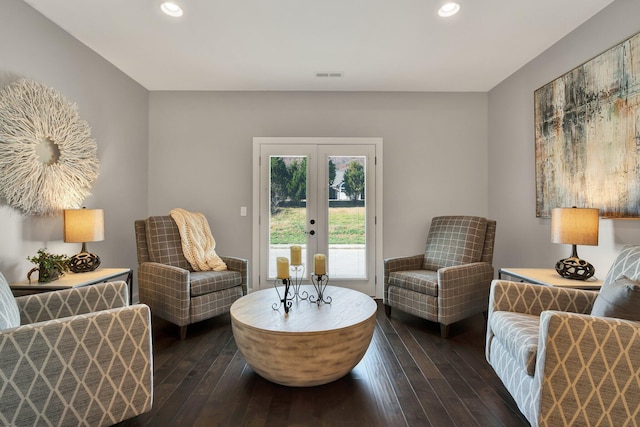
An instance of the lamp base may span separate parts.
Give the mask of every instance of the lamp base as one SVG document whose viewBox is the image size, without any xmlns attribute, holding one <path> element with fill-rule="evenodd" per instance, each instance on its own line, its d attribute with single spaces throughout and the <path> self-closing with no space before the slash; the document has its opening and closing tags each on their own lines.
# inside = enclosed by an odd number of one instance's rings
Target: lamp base
<svg viewBox="0 0 640 427">
<path fill-rule="evenodd" d="M 85 252 L 81 252 L 71 257 L 68 263 L 69 270 L 75 273 L 83 273 L 93 271 L 99 267 L 101 263 L 100 258 L 95 254 Z"/>
<path fill-rule="evenodd" d="M 586 280 L 592 277 L 595 273 L 595 268 L 588 262 L 577 257 L 570 257 L 556 262 L 555 268 L 559 275 L 567 279 L 580 280 Z"/>
</svg>

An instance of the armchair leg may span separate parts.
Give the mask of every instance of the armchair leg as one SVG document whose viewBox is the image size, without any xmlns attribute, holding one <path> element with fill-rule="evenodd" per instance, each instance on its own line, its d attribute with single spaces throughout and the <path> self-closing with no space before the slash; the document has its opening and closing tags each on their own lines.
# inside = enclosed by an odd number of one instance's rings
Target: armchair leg
<svg viewBox="0 0 640 427">
<path fill-rule="evenodd" d="M 447 338 L 449 337 L 450 327 L 450 325 L 448 325 L 440 324 L 441 337 L 446 339 Z"/>
<path fill-rule="evenodd" d="M 187 325 L 183 326 L 180 326 L 180 340 L 182 340 L 186 339 L 187 329 Z"/>
<path fill-rule="evenodd" d="M 390 317 L 391 313 L 391 306 L 390 306 L 386 304 L 384 304 L 385 313 L 387 317 Z"/>
</svg>

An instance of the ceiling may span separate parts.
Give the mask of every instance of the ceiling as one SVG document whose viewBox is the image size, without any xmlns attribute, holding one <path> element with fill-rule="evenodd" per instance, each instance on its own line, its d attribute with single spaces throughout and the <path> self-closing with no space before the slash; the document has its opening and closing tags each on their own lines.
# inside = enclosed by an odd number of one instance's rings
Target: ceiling
<svg viewBox="0 0 640 427">
<path fill-rule="evenodd" d="M 452 18 L 442 19 L 436 13 L 443 0 L 174 0 L 185 9 L 182 18 L 170 18 L 159 11 L 160 0 L 23 0 L 149 90 L 364 91 L 488 91 L 614 0 L 459 0 L 462 10 Z M 343 77 L 317 77 L 317 73 L 340 73 Z"/>
</svg>

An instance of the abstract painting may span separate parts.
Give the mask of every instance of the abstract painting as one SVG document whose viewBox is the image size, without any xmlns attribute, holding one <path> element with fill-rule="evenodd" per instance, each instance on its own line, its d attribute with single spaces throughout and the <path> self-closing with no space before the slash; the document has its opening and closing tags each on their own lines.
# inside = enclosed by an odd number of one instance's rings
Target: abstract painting
<svg viewBox="0 0 640 427">
<path fill-rule="evenodd" d="M 599 208 L 601 216 L 613 218 L 640 218 L 640 33 L 639 33 L 538 89 L 534 93 L 535 126 L 536 188 L 536 217 L 549 217 L 554 207 L 580 207 Z"/>
</svg>

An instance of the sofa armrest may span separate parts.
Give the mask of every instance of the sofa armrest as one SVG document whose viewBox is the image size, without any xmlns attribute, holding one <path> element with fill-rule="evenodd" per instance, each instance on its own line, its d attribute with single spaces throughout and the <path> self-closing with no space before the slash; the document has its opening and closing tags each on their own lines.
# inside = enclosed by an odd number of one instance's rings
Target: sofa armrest
<svg viewBox="0 0 640 427">
<path fill-rule="evenodd" d="M 592 291 L 562 288 L 502 280 L 492 280 L 489 308 L 489 315 L 494 311 L 509 311 L 535 315 L 539 315 L 546 310 L 552 310 L 576 313 L 589 314 L 599 292 Z"/>
<path fill-rule="evenodd" d="M 129 302 L 128 285 L 122 281 L 116 281 L 51 292 L 40 293 L 16 298 L 21 318 L 21 324 L 33 323 L 114 308 L 127 306 Z"/>
<path fill-rule="evenodd" d="M 248 279 L 248 260 L 236 257 L 220 256 L 227 266 L 228 270 L 233 271 L 241 272 L 242 280 L 243 294 L 247 295 Z"/>
<path fill-rule="evenodd" d="M 467 317 L 471 313 L 478 313 L 477 306 L 482 305 L 482 311 L 487 311 L 491 282 L 494 275 L 494 269 L 492 265 L 486 262 L 476 262 L 463 265 L 442 268 L 438 270 L 438 313 L 439 321 L 444 324 L 449 324 Z"/>
<path fill-rule="evenodd" d="M 190 324 L 190 271 L 181 268 L 153 262 L 146 262 L 139 265 L 138 272 L 138 285 L 140 302 L 148 305 L 151 309 L 152 313 L 179 326 L 184 326 Z"/>
<path fill-rule="evenodd" d="M 545 311 L 541 314 L 539 343 L 534 378 L 541 390 L 538 415 L 539 424 L 545 426 L 570 425 L 628 425 L 629 420 L 640 421 L 640 362 L 637 356 L 640 352 L 640 323 L 618 319 L 555 311 Z"/>
<path fill-rule="evenodd" d="M 0 375 L 4 380 L 0 392 L 0 425 L 89 425 L 94 426 L 111 425 L 148 411 L 152 407 L 153 393 L 152 340 L 149 307 L 140 304 L 21 326 L 0 332 Z"/>
</svg>

